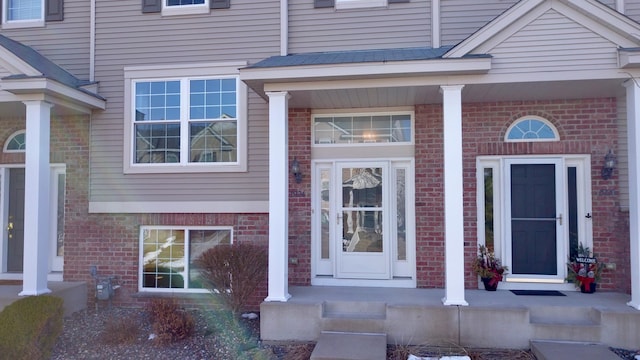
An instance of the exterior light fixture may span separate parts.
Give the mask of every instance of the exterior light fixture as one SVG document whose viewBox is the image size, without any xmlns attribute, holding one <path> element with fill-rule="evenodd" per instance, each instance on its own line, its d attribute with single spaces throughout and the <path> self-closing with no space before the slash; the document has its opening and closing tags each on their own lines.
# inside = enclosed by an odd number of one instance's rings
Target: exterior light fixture
<svg viewBox="0 0 640 360">
<path fill-rule="evenodd" d="M 299 163 L 295 157 L 291 165 L 291 172 L 295 178 L 296 183 L 301 183 L 302 179 L 302 175 Z"/>
<path fill-rule="evenodd" d="M 612 151 L 610 149 L 604 159 L 604 163 L 602 168 L 601 173 L 602 178 L 606 180 L 610 178 L 611 178 L 614 169 L 616 165 L 616 158 Z"/>
</svg>

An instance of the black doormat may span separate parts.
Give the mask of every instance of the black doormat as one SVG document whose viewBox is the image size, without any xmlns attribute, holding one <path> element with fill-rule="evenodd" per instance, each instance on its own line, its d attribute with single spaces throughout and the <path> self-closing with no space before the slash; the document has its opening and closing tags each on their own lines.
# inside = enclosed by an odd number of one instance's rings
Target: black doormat
<svg viewBox="0 0 640 360">
<path fill-rule="evenodd" d="M 516 295 L 541 296 L 566 296 L 566 295 L 558 291 L 554 290 L 512 290 L 510 291 Z"/>
</svg>

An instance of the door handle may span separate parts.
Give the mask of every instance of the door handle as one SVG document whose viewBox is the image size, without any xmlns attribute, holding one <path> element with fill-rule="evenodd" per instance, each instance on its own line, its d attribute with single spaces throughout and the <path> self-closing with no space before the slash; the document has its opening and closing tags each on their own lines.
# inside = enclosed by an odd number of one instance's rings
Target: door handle
<svg viewBox="0 0 640 360">
<path fill-rule="evenodd" d="M 10 238 L 12 238 L 12 231 L 14 227 L 14 226 L 13 222 L 9 222 L 7 226 L 8 236 Z"/>
</svg>

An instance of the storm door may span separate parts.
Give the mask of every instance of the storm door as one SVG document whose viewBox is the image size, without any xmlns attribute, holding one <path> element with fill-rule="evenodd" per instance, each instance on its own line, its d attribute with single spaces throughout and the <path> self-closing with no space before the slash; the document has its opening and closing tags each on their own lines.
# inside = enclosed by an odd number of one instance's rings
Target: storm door
<svg viewBox="0 0 640 360">
<path fill-rule="evenodd" d="M 337 245 L 337 277 L 344 278 L 386 279 L 390 277 L 389 205 L 388 188 L 388 162 L 358 162 L 356 163 L 338 163 L 337 172 L 341 189 L 337 193 L 337 234 L 340 241 Z"/>
<path fill-rule="evenodd" d="M 560 159 L 528 160 L 507 160 L 507 206 L 506 210 L 507 234 L 511 239 L 506 243 L 511 276 L 524 277 L 546 278 L 551 279 L 564 276 L 562 259 L 567 242 L 564 235 L 563 226 L 568 220 L 563 199 L 565 192 L 563 184 L 564 179 Z"/>
</svg>

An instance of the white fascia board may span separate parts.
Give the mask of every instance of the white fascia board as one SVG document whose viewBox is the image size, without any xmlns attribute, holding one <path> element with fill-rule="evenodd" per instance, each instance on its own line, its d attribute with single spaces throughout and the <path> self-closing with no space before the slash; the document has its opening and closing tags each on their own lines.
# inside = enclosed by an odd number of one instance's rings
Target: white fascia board
<svg viewBox="0 0 640 360">
<path fill-rule="evenodd" d="M 89 213 L 269 213 L 269 201 L 203 201 L 193 202 L 185 201 L 181 202 L 159 201 L 124 202 L 107 202 L 91 201 L 89 204 Z"/>
<path fill-rule="evenodd" d="M 3 47 L 0 47 L 0 66 L 6 69 L 14 75 L 18 75 L 37 76 L 42 75 L 42 73 L 38 71 L 23 60 L 7 49 Z"/>
<path fill-rule="evenodd" d="M 518 20 L 528 15 L 530 17 L 535 8 L 546 2 L 545 0 L 525 0 L 517 3 L 495 19 L 480 29 L 443 55 L 443 58 L 459 58 L 468 54 L 477 47 L 481 45 Z"/>
<path fill-rule="evenodd" d="M 42 77 L 37 78 L 27 78 L 3 79 L 0 83 L 1 88 L 16 95 L 40 93 L 51 95 L 54 99 L 58 98 L 86 108 L 89 113 L 91 109 L 99 109 L 104 110 L 106 107 L 106 101 L 98 98 L 87 93 L 62 84 L 54 80 L 49 79 Z"/>
<path fill-rule="evenodd" d="M 409 61 L 359 63 L 280 67 L 266 68 L 249 68 L 241 70 L 240 79 L 244 81 L 261 80 L 267 81 L 271 80 L 280 81 L 302 81 L 319 79 L 371 77 L 395 77 L 437 74 L 470 74 L 487 73 L 491 68 L 491 57 L 478 57 L 474 58 L 439 60 Z"/>
<path fill-rule="evenodd" d="M 574 9 L 578 12 L 599 20 L 602 25 L 613 29 L 619 33 L 628 35 L 627 37 L 636 41 L 640 40 L 640 26 L 634 21 L 611 8 L 603 4 L 593 0 L 561 0 L 565 5 Z"/>
<path fill-rule="evenodd" d="M 640 67 L 640 51 L 630 51 L 623 49 L 618 49 L 619 66 L 624 69 L 631 68 L 636 68 Z"/>
</svg>

